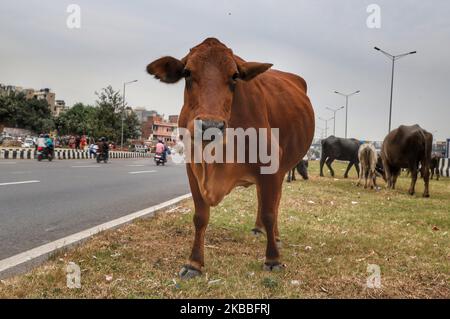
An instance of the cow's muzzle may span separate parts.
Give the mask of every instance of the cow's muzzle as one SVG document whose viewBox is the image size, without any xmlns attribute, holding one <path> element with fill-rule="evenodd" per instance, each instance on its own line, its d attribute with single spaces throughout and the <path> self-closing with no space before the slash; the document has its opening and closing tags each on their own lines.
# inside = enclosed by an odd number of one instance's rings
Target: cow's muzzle
<svg viewBox="0 0 450 319">
<path fill-rule="evenodd" d="M 206 120 L 201 120 L 201 129 L 203 133 L 209 129 L 217 129 L 221 131 L 223 133 L 225 130 L 225 126 L 226 126 L 224 121 L 213 120 L 205 119 Z"/>
</svg>

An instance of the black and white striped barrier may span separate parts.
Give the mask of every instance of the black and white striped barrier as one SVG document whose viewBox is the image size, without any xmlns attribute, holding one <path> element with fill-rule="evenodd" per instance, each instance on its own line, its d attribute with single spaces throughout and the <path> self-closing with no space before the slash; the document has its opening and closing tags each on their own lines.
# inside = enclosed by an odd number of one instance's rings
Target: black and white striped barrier
<svg viewBox="0 0 450 319">
<path fill-rule="evenodd" d="M 3 159 L 15 160 L 22 159 L 35 159 L 36 155 L 35 149 L 22 149 L 18 148 L 14 149 L 8 148 L 2 148 L 0 151 L 0 160 Z M 55 159 L 63 160 L 68 159 L 95 159 L 94 155 L 89 153 L 89 151 L 85 151 L 69 149 L 55 149 Z M 149 158 L 151 157 L 150 153 L 127 152 L 115 151 L 110 151 L 109 157 L 113 159 L 121 159 L 144 158 Z"/>
<path fill-rule="evenodd" d="M 34 159 L 35 155 L 35 150 L 33 149 L 0 149 L 0 159 Z"/>
<path fill-rule="evenodd" d="M 439 171 L 442 178 L 442 176 L 446 177 L 450 177 L 450 158 L 441 158 L 439 162 Z"/>
</svg>

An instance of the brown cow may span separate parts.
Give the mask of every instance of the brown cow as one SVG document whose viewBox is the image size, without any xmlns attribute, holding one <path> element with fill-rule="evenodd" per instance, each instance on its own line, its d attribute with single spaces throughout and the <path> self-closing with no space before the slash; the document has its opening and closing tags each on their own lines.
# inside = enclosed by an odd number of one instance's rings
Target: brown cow
<svg viewBox="0 0 450 319">
<path fill-rule="evenodd" d="M 415 192 L 415 186 L 417 179 L 420 162 L 421 166 L 421 173 L 423 177 L 425 186 L 423 197 L 429 197 L 429 184 L 430 166 L 433 135 L 417 125 L 407 126 L 402 125 L 398 128 L 392 131 L 385 137 L 382 148 L 381 155 L 388 188 L 395 189 L 396 180 L 400 173 L 402 168 L 408 168 L 411 173 L 412 180 L 409 190 L 409 194 L 413 195 Z"/>
<path fill-rule="evenodd" d="M 267 236 L 266 259 L 264 269 L 271 270 L 283 268 L 277 244 L 279 237 L 277 221 L 283 179 L 288 170 L 298 163 L 308 150 L 314 136 L 314 112 L 306 93 L 307 89 L 306 83 L 300 76 L 276 70 L 269 70 L 272 65 L 267 63 L 247 62 L 232 53 L 234 52 L 215 38 L 209 38 L 190 50 L 189 54 L 180 60 L 172 57 L 163 57 L 146 66 L 148 73 L 166 83 L 175 83 L 185 77 L 184 103 L 179 120 L 179 127 L 188 129 L 194 137 L 194 120 L 202 120 L 202 129 L 216 128 L 222 131 L 226 128 L 264 128 L 268 129 L 279 128 L 279 168 L 275 174 L 262 174 L 260 168 L 266 165 L 259 160 L 255 163 L 193 163 L 194 146 L 190 144 L 192 150 L 190 157 L 191 161 L 185 165 L 195 206 L 194 222 L 195 234 L 193 246 L 188 265 L 182 268 L 180 276 L 185 279 L 200 275 L 204 262 L 204 250 L 205 232 L 209 219 L 210 207 L 218 205 L 236 186 L 249 186 L 256 183 L 258 199 L 258 210 L 255 231 L 260 233 L 264 229 Z M 267 141 L 272 137 L 268 134 Z M 246 141 L 245 147 L 250 147 Z"/>
</svg>

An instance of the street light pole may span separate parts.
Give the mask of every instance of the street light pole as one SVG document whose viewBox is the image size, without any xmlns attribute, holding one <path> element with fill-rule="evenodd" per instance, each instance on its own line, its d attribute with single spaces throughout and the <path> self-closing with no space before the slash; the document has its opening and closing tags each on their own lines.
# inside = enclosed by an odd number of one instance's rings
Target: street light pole
<svg viewBox="0 0 450 319">
<path fill-rule="evenodd" d="M 389 58 L 392 62 L 391 86 L 390 100 L 389 119 L 389 123 L 388 134 L 391 130 L 391 126 L 392 110 L 393 95 L 394 75 L 395 65 L 395 61 L 405 56 L 417 53 L 417 51 L 413 51 L 406 53 L 398 55 L 393 55 L 377 47 L 374 47 L 375 50 L 379 51 Z"/>
<path fill-rule="evenodd" d="M 125 104 L 126 85 L 134 83 L 138 81 L 139 80 L 135 80 L 133 81 L 125 82 L 123 85 L 123 101 L 121 116 L 121 150 L 123 150 L 124 129 L 124 118 Z"/>
<path fill-rule="evenodd" d="M 329 137 L 328 136 L 328 121 L 332 120 L 334 118 L 324 119 L 320 117 L 319 118 L 319 119 L 325 122 L 325 138 Z"/>
<path fill-rule="evenodd" d="M 348 103 L 349 97 L 350 97 L 356 94 L 360 93 L 360 90 L 358 90 L 352 93 L 348 94 L 341 93 L 337 91 L 333 92 L 335 93 L 345 97 L 346 99 L 346 105 L 345 107 L 346 111 L 345 128 L 345 138 L 347 138 L 348 118 Z"/>
<path fill-rule="evenodd" d="M 344 108 L 344 106 L 341 107 L 336 109 L 328 107 L 325 108 L 329 110 L 332 112 L 333 112 L 334 123 L 333 130 L 333 135 L 336 136 L 335 127 L 336 129 L 336 113 L 340 110 Z"/>
</svg>

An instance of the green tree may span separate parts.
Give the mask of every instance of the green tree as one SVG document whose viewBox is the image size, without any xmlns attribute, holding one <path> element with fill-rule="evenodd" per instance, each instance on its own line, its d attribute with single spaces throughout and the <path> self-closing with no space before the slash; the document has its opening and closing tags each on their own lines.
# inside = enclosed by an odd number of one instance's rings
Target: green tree
<svg viewBox="0 0 450 319">
<path fill-rule="evenodd" d="M 37 132 L 48 132 L 54 128 L 54 121 L 48 104 L 46 100 L 26 99 L 25 95 L 21 93 L 13 93 L 0 96 L 0 120 L 4 125 L 31 130 Z"/>
</svg>

